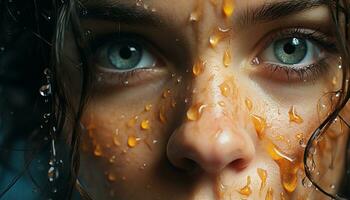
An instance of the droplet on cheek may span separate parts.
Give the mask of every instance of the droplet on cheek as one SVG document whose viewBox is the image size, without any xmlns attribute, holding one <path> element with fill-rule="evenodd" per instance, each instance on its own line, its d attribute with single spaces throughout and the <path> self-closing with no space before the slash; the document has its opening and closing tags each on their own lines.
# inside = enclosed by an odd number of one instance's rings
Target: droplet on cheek
<svg viewBox="0 0 350 200">
<path fill-rule="evenodd" d="M 146 130 L 150 129 L 150 124 L 149 120 L 146 119 L 142 121 L 140 125 L 140 126 L 142 130 Z"/>
<path fill-rule="evenodd" d="M 146 106 L 145 104 L 145 109 L 143 109 L 147 112 L 151 110 L 153 106 L 151 105 L 153 104 L 147 104 Z"/>
<path fill-rule="evenodd" d="M 138 143 L 137 138 L 134 136 L 129 136 L 127 141 L 127 145 L 131 148 L 134 148 Z"/>
<path fill-rule="evenodd" d="M 261 180 L 260 191 L 261 193 L 262 191 L 265 187 L 266 185 L 267 175 L 267 171 L 263 169 L 259 168 L 258 167 L 257 172 Z"/>
<path fill-rule="evenodd" d="M 270 187 L 269 187 L 267 192 L 266 195 L 265 200 L 273 200 L 273 189 Z"/>
<path fill-rule="evenodd" d="M 242 195 L 247 196 L 247 197 L 251 195 L 252 191 L 250 187 L 251 181 L 251 179 L 249 175 L 247 178 L 247 183 L 244 187 L 239 190 L 239 193 Z"/>
<path fill-rule="evenodd" d="M 203 73 L 205 66 L 205 62 L 203 60 L 199 59 L 198 59 L 193 66 L 192 71 L 195 76 L 198 76 Z"/>
<path fill-rule="evenodd" d="M 227 82 L 226 80 L 225 82 L 224 82 L 219 86 L 221 93 L 224 97 L 228 97 L 230 94 L 230 87 L 228 83 Z"/>
<path fill-rule="evenodd" d="M 246 108 L 249 110 L 247 111 L 251 111 L 253 107 L 253 105 L 252 101 L 248 98 L 246 98 L 245 102 Z"/>
<path fill-rule="evenodd" d="M 164 99 L 170 96 L 171 92 L 169 88 L 168 90 L 164 91 L 162 95 L 162 96 Z"/>
<path fill-rule="evenodd" d="M 297 174 L 299 169 L 301 160 L 301 156 L 298 156 L 298 159 L 292 158 L 285 154 L 280 151 L 276 146 L 276 145 L 271 142 L 270 141 L 267 145 L 267 151 L 273 160 L 278 164 L 280 169 L 281 179 L 283 187 L 286 191 L 290 193 L 294 192 L 297 186 L 298 182 L 298 178 Z"/>
<path fill-rule="evenodd" d="M 202 2 L 198 1 L 195 9 L 191 12 L 189 17 L 189 21 L 193 23 L 196 22 L 197 22 L 201 19 L 202 15 Z"/>
<path fill-rule="evenodd" d="M 193 105 L 188 109 L 187 114 L 187 119 L 191 121 L 197 121 L 200 117 L 203 111 L 203 109 L 207 106 L 199 103 L 194 105 Z"/>
<path fill-rule="evenodd" d="M 223 60 L 223 64 L 225 67 L 229 67 L 229 65 L 230 65 L 232 61 L 231 54 L 229 50 L 226 50 L 224 53 Z"/>
<path fill-rule="evenodd" d="M 100 145 L 96 145 L 94 151 L 94 155 L 98 157 L 102 156 L 102 150 Z"/>
<path fill-rule="evenodd" d="M 301 116 L 298 115 L 294 106 L 291 106 L 291 107 L 288 113 L 289 114 L 289 118 L 290 122 L 294 122 L 298 124 L 304 123 L 303 122 L 303 118 L 302 120 Z"/>
<path fill-rule="evenodd" d="M 110 157 L 109 160 L 110 163 L 115 163 L 116 159 L 116 156 L 114 155 Z"/>
<path fill-rule="evenodd" d="M 267 125 L 266 120 L 266 119 L 257 115 L 251 115 L 251 118 L 253 122 L 255 128 L 258 135 L 259 139 L 263 139 L 264 137 L 264 131 Z"/>
<path fill-rule="evenodd" d="M 115 174 L 113 172 L 109 172 L 107 176 L 107 179 L 111 182 L 115 182 L 117 178 Z"/>
<path fill-rule="evenodd" d="M 223 0 L 222 10 L 225 16 L 227 17 L 231 17 L 234 11 L 234 4 L 233 0 Z"/>
</svg>

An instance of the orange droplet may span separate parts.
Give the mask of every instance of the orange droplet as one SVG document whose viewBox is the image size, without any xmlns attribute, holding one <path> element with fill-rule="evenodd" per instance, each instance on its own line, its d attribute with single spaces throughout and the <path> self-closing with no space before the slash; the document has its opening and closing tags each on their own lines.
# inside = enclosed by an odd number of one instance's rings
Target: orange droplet
<svg viewBox="0 0 350 200">
<path fill-rule="evenodd" d="M 289 111 L 289 116 L 290 122 L 294 122 L 298 124 L 299 124 L 303 123 L 303 119 L 296 113 L 296 110 L 294 106 L 292 106 Z"/>
<path fill-rule="evenodd" d="M 142 121 L 140 125 L 140 126 L 142 130 L 146 130 L 150 129 L 150 124 L 149 120 L 146 120 L 146 119 Z"/>
<path fill-rule="evenodd" d="M 120 146 L 120 142 L 117 135 L 114 135 L 113 138 L 113 142 L 115 146 Z"/>
<path fill-rule="evenodd" d="M 244 185 L 244 187 L 240 189 L 239 193 L 243 195 L 249 197 L 252 192 L 251 187 L 250 189 L 251 179 L 249 175 L 247 178 L 247 183 L 245 187 Z"/>
<path fill-rule="evenodd" d="M 226 97 L 228 97 L 230 93 L 230 87 L 229 85 L 226 81 L 222 83 L 219 87 L 222 95 Z"/>
<path fill-rule="evenodd" d="M 223 60 L 223 64 L 225 67 L 229 67 L 229 65 L 230 65 L 232 61 L 231 54 L 229 50 L 226 50 L 224 53 Z"/>
<path fill-rule="evenodd" d="M 222 8 L 223 12 L 226 17 L 231 17 L 234 11 L 234 4 L 233 0 L 223 0 L 223 3 Z"/>
<path fill-rule="evenodd" d="M 254 125 L 259 138 L 262 139 L 263 139 L 264 135 L 263 136 L 267 123 L 266 125 L 266 120 L 263 118 L 257 115 L 251 115 L 252 120 Z"/>
<path fill-rule="evenodd" d="M 135 147 L 137 144 L 138 143 L 136 137 L 134 136 L 129 136 L 127 142 L 128 146 L 131 148 Z"/>
<path fill-rule="evenodd" d="M 117 179 L 115 174 L 111 172 L 109 172 L 107 176 L 108 180 L 112 182 L 116 181 L 116 179 Z"/>
<path fill-rule="evenodd" d="M 265 197 L 265 200 L 273 200 L 273 189 L 270 187 L 269 187 Z"/>
<path fill-rule="evenodd" d="M 192 71 L 195 76 L 199 76 L 202 72 L 203 73 L 205 65 L 205 62 L 200 59 L 199 58 L 193 66 Z"/>
<path fill-rule="evenodd" d="M 219 101 L 219 103 L 218 103 L 221 107 L 225 107 L 225 102 L 223 101 Z"/>
<path fill-rule="evenodd" d="M 153 104 L 149 104 L 145 105 L 145 111 L 147 112 L 151 110 L 153 106 L 151 105 Z"/>
<path fill-rule="evenodd" d="M 279 165 L 281 177 L 282 184 L 285 190 L 290 193 L 294 191 L 295 191 L 296 188 L 298 183 L 298 178 L 297 174 L 300 166 L 302 156 L 297 156 L 298 159 L 292 158 L 282 152 L 271 142 L 270 141 L 267 145 L 267 151 L 273 160 Z"/>
<path fill-rule="evenodd" d="M 189 21 L 193 23 L 196 22 L 198 22 L 200 19 L 202 15 L 202 5 L 200 4 L 198 4 L 196 8 L 191 12 L 189 17 Z"/>
<path fill-rule="evenodd" d="M 114 155 L 110 157 L 109 162 L 111 163 L 115 163 L 116 159 L 116 156 Z"/>
<path fill-rule="evenodd" d="M 245 103 L 246 106 L 249 111 L 251 111 L 253 107 L 253 105 L 252 101 L 248 98 L 246 98 Z"/>
<path fill-rule="evenodd" d="M 217 33 L 214 34 L 209 37 L 209 42 L 212 48 L 215 48 L 220 41 L 222 39 L 221 34 Z"/>
<path fill-rule="evenodd" d="M 168 97 L 170 94 L 171 92 L 169 88 L 168 90 L 164 91 L 162 95 L 162 96 L 164 99 Z"/>
<path fill-rule="evenodd" d="M 263 169 L 259 168 L 258 167 L 257 172 L 261 180 L 260 191 L 261 193 L 262 191 L 265 187 L 266 185 L 267 175 L 267 171 Z"/>
<path fill-rule="evenodd" d="M 194 104 L 196 105 L 192 105 L 187 112 L 187 119 L 191 121 L 197 121 L 200 117 L 204 108 L 206 107 L 206 105 L 200 104 Z"/>
<path fill-rule="evenodd" d="M 100 146 L 101 145 L 96 145 L 95 149 L 94 150 L 94 155 L 99 157 L 102 156 L 102 150 Z"/>
</svg>

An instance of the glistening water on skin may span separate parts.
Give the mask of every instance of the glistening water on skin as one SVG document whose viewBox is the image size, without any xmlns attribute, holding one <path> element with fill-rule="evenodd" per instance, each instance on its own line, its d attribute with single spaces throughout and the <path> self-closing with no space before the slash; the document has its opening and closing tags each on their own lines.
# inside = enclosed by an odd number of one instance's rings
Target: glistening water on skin
<svg viewBox="0 0 350 200">
<path fill-rule="evenodd" d="M 123 0 L 90 0 L 83 3 L 84 10 L 81 21 L 93 53 L 89 61 L 94 77 L 89 99 L 82 120 L 82 147 L 79 179 L 88 193 L 95 199 L 293 199 L 327 199 L 310 184 L 304 175 L 303 152 L 310 135 L 329 113 L 337 99 L 333 92 L 341 89 L 342 75 L 342 61 L 335 45 L 335 36 L 332 29 L 330 12 L 323 1 L 234 0 L 162 0 L 133 1 Z M 341 120 L 337 120 L 321 140 L 316 142 L 314 152 L 321 157 L 312 161 L 320 184 L 333 193 L 339 188 L 344 165 L 345 150 L 348 131 Z M 71 86 L 80 84 L 75 69 L 68 60 L 65 68 Z M 66 56 L 76 60 L 75 51 L 68 34 L 65 50 Z"/>
</svg>

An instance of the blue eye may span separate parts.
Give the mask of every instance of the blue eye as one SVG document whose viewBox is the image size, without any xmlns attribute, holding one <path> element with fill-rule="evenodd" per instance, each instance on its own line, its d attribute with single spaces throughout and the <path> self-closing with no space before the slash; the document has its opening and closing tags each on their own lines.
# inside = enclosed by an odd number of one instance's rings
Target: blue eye
<svg viewBox="0 0 350 200">
<path fill-rule="evenodd" d="M 96 53 L 97 57 L 97 60 L 95 60 L 99 67 L 106 68 L 113 71 L 124 72 L 131 71 L 136 69 L 147 68 L 153 67 L 156 62 L 155 58 L 150 52 L 142 43 L 142 42 L 137 39 L 122 38 L 116 40 L 108 41 L 98 48 Z"/>
<path fill-rule="evenodd" d="M 312 64 L 320 60 L 323 55 L 319 47 L 309 40 L 307 39 L 292 37 L 288 38 L 277 40 L 273 42 L 262 52 L 260 57 L 264 63 L 274 64 L 278 65 L 287 66 L 294 66 L 299 65 L 302 67 Z"/>
<path fill-rule="evenodd" d="M 142 53 L 143 55 L 142 49 L 143 48 L 136 44 L 130 43 L 113 44 L 115 45 L 109 47 L 107 51 L 109 61 L 112 66 L 119 70 L 129 70 L 135 68 L 141 60 L 142 58 Z"/>
<path fill-rule="evenodd" d="M 292 38 L 288 38 L 290 39 L 285 39 L 279 40 L 274 43 L 274 54 L 277 59 L 281 62 L 285 64 L 296 64 L 302 61 L 306 56 L 308 52 L 308 47 L 306 42 L 304 39 Z"/>
</svg>

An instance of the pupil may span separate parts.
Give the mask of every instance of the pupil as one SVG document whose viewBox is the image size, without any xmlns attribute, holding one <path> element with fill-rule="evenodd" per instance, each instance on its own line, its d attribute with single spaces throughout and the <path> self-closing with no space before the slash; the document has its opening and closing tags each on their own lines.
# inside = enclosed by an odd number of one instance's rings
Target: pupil
<svg viewBox="0 0 350 200">
<path fill-rule="evenodd" d="M 132 48 L 128 46 L 125 46 L 121 48 L 119 54 L 122 59 L 130 59 L 130 58 L 132 55 Z"/>
<path fill-rule="evenodd" d="M 285 52 L 285 53 L 289 54 L 293 54 L 295 52 L 296 48 L 293 44 L 289 43 L 287 43 L 283 48 Z"/>
</svg>

